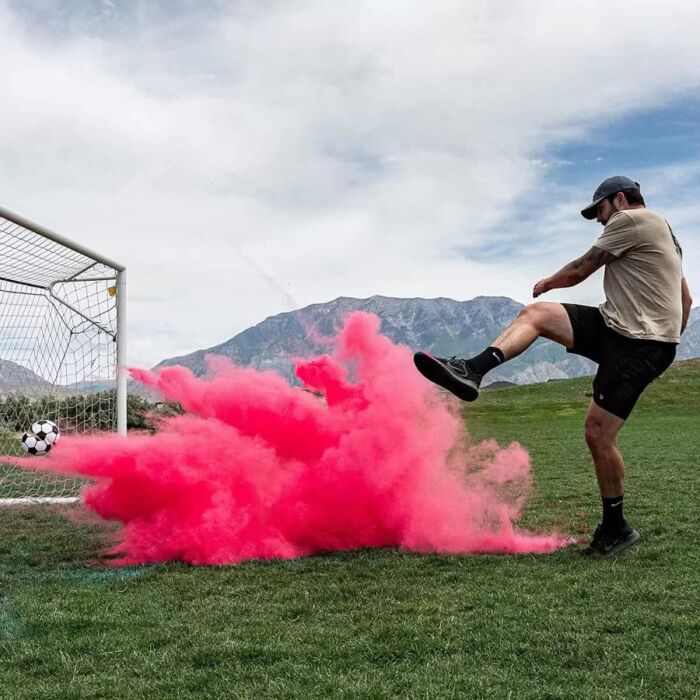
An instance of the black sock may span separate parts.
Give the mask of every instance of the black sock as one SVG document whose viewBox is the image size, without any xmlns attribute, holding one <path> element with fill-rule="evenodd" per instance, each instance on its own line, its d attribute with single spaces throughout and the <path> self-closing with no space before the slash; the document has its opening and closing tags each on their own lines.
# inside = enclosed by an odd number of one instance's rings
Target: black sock
<svg viewBox="0 0 700 700">
<path fill-rule="evenodd" d="M 477 356 L 470 358 L 467 362 L 472 371 L 482 376 L 505 361 L 504 356 L 500 349 L 490 346 Z"/>
<path fill-rule="evenodd" d="M 624 528 L 625 522 L 623 515 L 623 496 L 609 498 L 602 498 L 603 508 L 603 529 L 609 532 L 616 532 Z"/>
</svg>

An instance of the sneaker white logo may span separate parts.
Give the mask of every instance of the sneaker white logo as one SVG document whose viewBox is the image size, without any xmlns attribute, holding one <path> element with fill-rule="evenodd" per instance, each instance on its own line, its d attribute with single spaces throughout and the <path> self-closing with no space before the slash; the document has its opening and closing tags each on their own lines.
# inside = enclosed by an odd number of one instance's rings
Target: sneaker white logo
<svg viewBox="0 0 700 700">
<path fill-rule="evenodd" d="M 599 395 L 599 400 L 603 400 L 604 399 L 604 395 L 602 394 Z"/>
</svg>

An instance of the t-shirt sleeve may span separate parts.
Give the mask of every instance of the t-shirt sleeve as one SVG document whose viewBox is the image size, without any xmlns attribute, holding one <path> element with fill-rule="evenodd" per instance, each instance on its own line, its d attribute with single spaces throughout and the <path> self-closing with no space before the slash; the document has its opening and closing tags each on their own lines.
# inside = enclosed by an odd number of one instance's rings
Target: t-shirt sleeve
<svg viewBox="0 0 700 700">
<path fill-rule="evenodd" d="M 610 253 L 616 257 L 620 257 L 624 255 L 634 247 L 639 244 L 639 238 L 635 222 L 631 217 L 623 212 L 619 212 L 611 217 L 599 238 L 595 241 L 593 245 L 598 248 Z"/>
</svg>

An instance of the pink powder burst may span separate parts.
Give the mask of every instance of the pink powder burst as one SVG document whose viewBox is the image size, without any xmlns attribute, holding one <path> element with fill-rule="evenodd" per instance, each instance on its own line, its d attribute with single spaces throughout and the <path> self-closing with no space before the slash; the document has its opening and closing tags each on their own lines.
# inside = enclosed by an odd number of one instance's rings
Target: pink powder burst
<svg viewBox="0 0 700 700">
<path fill-rule="evenodd" d="M 154 435 L 68 437 L 45 459 L 15 459 L 23 468 L 38 468 L 90 477 L 95 481 L 83 491 L 84 504 L 104 518 L 122 522 L 117 552 L 121 564 L 182 560 L 194 564 L 232 564 L 255 558 L 293 558 L 326 551 L 374 547 L 399 547 L 410 551 L 460 554 L 550 552 L 572 541 L 559 535 L 525 532 L 515 526 L 532 486 L 529 456 L 517 443 L 501 449 L 493 441 L 470 446 L 457 402 L 440 394 L 415 371 L 410 350 L 380 335 L 377 316 L 354 312 L 336 338 L 332 354 L 296 362 L 296 375 L 307 390 L 292 385 L 275 373 L 239 367 L 222 357 L 209 357 L 210 377 L 201 380 L 183 367 L 167 367 L 153 373 L 133 368 L 132 376 L 184 408 L 185 415 L 163 419 Z"/>
</svg>

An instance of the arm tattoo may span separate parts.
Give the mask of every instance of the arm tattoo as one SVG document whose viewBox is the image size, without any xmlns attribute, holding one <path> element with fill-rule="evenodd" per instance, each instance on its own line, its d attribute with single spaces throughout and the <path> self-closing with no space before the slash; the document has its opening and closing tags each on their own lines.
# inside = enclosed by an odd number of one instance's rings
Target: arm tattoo
<svg viewBox="0 0 700 700">
<path fill-rule="evenodd" d="M 576 271 L 586 272 L 590 275 L 602 266 L 611 262 L 616 259 L 615 256 L 597 247 L 593 246 L 582 256 L 571 262 L 568 267 Z"/>
<path fill-rule="evenodd" d="M 546 281 L 549 289 L 573 286 L 584 280 L 603 265 L 611 262 L 616 259 L 615 256 L 597 247 L 593 246 L 588 252 L 579 258 L 567 264 Z"/>
</svg>

